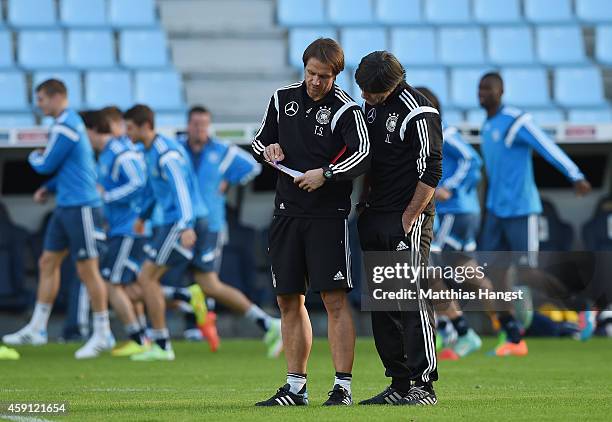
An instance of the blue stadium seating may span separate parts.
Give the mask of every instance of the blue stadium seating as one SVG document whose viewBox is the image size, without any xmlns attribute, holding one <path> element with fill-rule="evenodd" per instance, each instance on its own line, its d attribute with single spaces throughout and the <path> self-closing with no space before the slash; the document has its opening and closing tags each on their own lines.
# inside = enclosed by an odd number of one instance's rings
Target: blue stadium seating
<svg viewBox="0 0 612 422">
<path fill-rule="evenodd" d="M 521 21 L 519 2 L 519 0 L 505 0 L 501 1 L 481 0 L 474 0 L 473 3 L 475 20 L 484 24 L 511 23 L 517 23 Z"/>
<path fill-rule="evenodd" d="M 595 109 L 570 109 L 568 121 L 574 123 L 608 123 L 612 122 L 612 111 L 608 108 L 599 108 Z"/>
<path fill-rule="evenodd" d="M 107 22 L 106 15 L 106 0 L 88 0 L 85 2 L 82 0 L 60 0 L 60 20 L 63 25 L 70 27 L 92 27 L 105 26 Z"/>
<path fill-rule="evenodd" d="M 461 111 L 454 109 L 445 110 L 443 107 L 441 117 L 443 122 L 447 125 L 453 126 L 457 126 L 463 123 L 465 119 Z"/>
<path fill-rule="evenodd" d="M 478 127 L 482 126 L 486 119 L 487 118 L 486 113 L 482 108 L 476 108 L 468 110 L 466 120 L 469 124 L 477 125 Z"/>
<path fill-rule="evenodd" d="M 445 69 L 441 67 L 431 68 L 420 68 L 408 67 L 406 70 L 406 80 L 411 86 L 416 87 L 422 86 L 430 89 L 439 99 L 443 107 L 448 102 L 448 82 Z"/>
<path fill-rule="evenodd" d="M 56 21 L 55 14 L 55 4 L 54 0 L 8 0 L 8 17 L 7 22 L 16 27 L 22 28 L 25 27 L 49 27 L 55 25 Z"/>
<path fill-rule="evenodd" d="M 408 28 L 396 28 L 391 30 L 390 37 L 390 50 L 398 59 L 403 64 L 407 66 L 418 65 L 431 65 L 437 63 L 435 36 L 434 29 L 425 27 L 416 29 Z"/>
<path fill-rule="evenodd" d="M 358 25 L 371 24 L 373 21 L 373 15 L 372 4 L 370 0 L 327 0 L 328 10 L 329 22 L 336 25 Z"/>
<path fill-rule="evenodd" d="M 356 68 L 362 57 L 371 52 L 377 50 L 386 50 L 386 33 L 384 29 L 380 28 L 365 29 L 359 28 L 349 28 L 341 30 L 341 43 L 343 47 L 345 55 L 345 62 L 347 66 Z"/>
<path fill-rule="evenodd" d="M 471 22 L 470 9 L 470 4 L 469 0 L 429 0 L 423 3 L 425 7 L 424 12 L 425 20 L 434 24 L 465 24 Z"/>
<path fill-rule="evenodd" d="M 480 79 L 489 69 L 485 68 L 456 68 L 451 70 L 451 77 L 450 96 L 452 105 L 461 108 L 475 108 L 479 106 L 477 90 Z"/>
<path fill-rule="evenodd" d="M 61 30 L 24 30 L 19 32 L 18 39 L 18 54 L 19 64 L 25 68 L 29 69 L 36 68 L 53 68 L 64 67 L 66 63 L 65 60 L 64 36 Z"/>
<path fill-rule="evenodd" d="M 596 28 L 595 33 L 595 56 L 598 62 L 608 65 L 612 65 L 612 25 L 608 25 L 604 26 L 603 25 Z"/>
<path fill-rule="evenodd" d="M 175 71 L 141 71 L 136 73 L 135 82 L 134 98 L 137 103 L 144 103 L 155 109 L 174 110 L 184 107 L 181 78 Z"/>
<path fill-rule="evenodd" d="M 539 24 L 562 23 L 567 23 L 574 20 L 572 9 L 571 0 L 523 0 L 525 19 L 533 23 Z"/>
<path fill-rule="evenodd" d="M 484 56 L 483 37 L 481 29 L 476 27 L 468 27 L 464 28 L 458 27 L 452 27 L 450 28 L 443 28 L 439 30 L 439 40 L 440 62 L 446 65 L 476 65 L 484 63 Z"/>
<path fill-rule="evenodd" d="M 561 105 L 567 107 L 579 107 L 600 106 L 604 104 L 603 82 L 600 70 L 594 67 L 560 67 L 555 70 L 554 85 L 555 100 Z"/>
<path fill-rule="evenodd" d="M 569 26 L 542 26 L 537 28 L 537 46 L 538 56 L 541 62 L 550 65 L 576 64 L 585 62 L 586 58 L 584 45 L 580 26 L 571 25 Z"/>
<path fill-rule="evenodd" d="M 3 95 L 0 95 L 0 110 L 17 111 L 28 109 L 26 82 L 24 73 L 16 71 L 8 71 L 6 72 L 0 72 L 0 91 Z"/>
<path fill-rule="evenodd" d="M 123 30 L 120 36 L 120 62 L 127 67 L 163 67 L 168 65 L 167 39 L 164 32 L 160 30 Z"/>
<path fill-rule="evenodd" d="M 556 108 L 552 108 L 548 109 L 534 109 L 524 110 L 532 116 L 534 122 L 539 125 L 544 125 L 557 124 L 563 122 L 565 119 L 564 113 L 560 110 Z"/>
<path fill-rule="evenodd" d="M 110 24 L 116 27 L 145 27 L 156 26 L 157 23 L 154 0 L 109 0 L 109 18 Z"/>
<path fill-rule="evenodd" d="M 289 30 L 289 63 L 294 67 L 301 69 L 303 68 L 302 57 L 304 50 L 311 42 L 320 37 L 337 39 L 337 34 L 335 29 L 326 27 L 324 28 L 293 28 Z"/>
<path fill-rule="evenodd" d="M 67 63 L 71 66 L 83 69 L 92 68 L 113 67 L 115 63 L 114 41 L 112 32 L 108 30 L 84 29 L 75 29 L 68 31 Z"/>
<path fill-rule="evenodd" d="M 0 113 L 0 129 L 7 129 L 25 127 L 32 127 L 36 125 L 34 117 L 32 113 L 12 113 L 10 114 Z"/>
<path fill-rule="evenodd" d="M 326 20 L 323 0 L 310 0 L 306 1 L 298 0 L 278 0 L 277 5 L 277 15 L 279 23 L 284 26 L 311 26 L 327 24 Z"/>
<path fill-rule="evenodd" d="M 0 68 L 12 67 L 14 65 L 12 41 L 10 32 L 4 30 L 0 30 Z"/>
<path fill-rule="evenodd" d="M 386 25 L 407 25 L 421 22 L 422 9 L 420 0 L 377 0 L 376 2 L 375 11 L 376 21 Z"/>
<path fill-rule="evenodd" d="M 534 62 L 534 49 L 532 33 L 529 27 L 525 26 L 500 26 L 498 27 L 491 27 L 488 31 L 488 57 L 491 62 L 501 65 L 518 64 L 530 64 Z"/>
<path fill-rule="evenodd" d="M 172 128 L 185 128 L 187 125 L 187 118 L 185 112 L 179 112 L 170 113 L 164 112 L 160 112 L 155 114 L 155 123 L 156 127 L 161 128 L 167 127 Z"/>
<path fill-rule="evenodd" d="M 33 103 L 35 103 L 35 90 L 38 85 L 47 79 L 54 78 L 63 81 L 67 88 L 68 92 L 68 98 L 70 106 L 77 109 L 82 106 L 82 86 L 80 73 L 75 71 L 66 71 L 52 72 L 43 71 L 39 72 L 34 72 L 32 79 L 32 91 Z"/>
<path fill-rule="evenodd" d="M 576 0 L 576 14 L 577 18 L 585 22 L 594 23 L 612 23 L 612 8 L 609 0 Z"/>
<path fill-rule="evenodd" d="M 550 97 L 548 91 L 548 80 L 545 68 L 508 68 L 501 73 L 504 80 L 504 102 L 507 104 L 522 107 L 543 107 L 550 106 Z"/>
<path fill-rule="evenodd" d="M 91 71 L 86 73 L 85 78 L 85 96 L 87 107 L 100 108 L 110 105 L 115 105 L 122 109 L 130 107 L 133 103 L 132 88 L 132 84 L 129 71 L 110 70 L 108 71 Z"/>
<path fill-rule="evenodd" d="M 352 78 L 351 71 L 347 69 L 346 69 L 336 76 L 335 84 L 350 94 L 352 87 L 353 82 Z"/>
</svg>

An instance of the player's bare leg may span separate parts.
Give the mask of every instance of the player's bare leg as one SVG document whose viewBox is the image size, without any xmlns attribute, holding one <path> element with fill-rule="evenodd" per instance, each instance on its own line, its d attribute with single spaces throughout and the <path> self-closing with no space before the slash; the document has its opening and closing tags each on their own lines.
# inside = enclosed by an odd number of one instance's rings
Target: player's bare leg
<svg viewBox="0 0 612 422">
<path fill-rule="evenodd" d="M 305 306 L 305 296 L 300 294 L 293 295 L 281 295 L 277 296 L 277 301 L 281 312 L 282 330 L 287 368 L 288 372 L 299 374 L 306 374 L 308 360 L 312 345 L 312 328 L 307 310 Z"/>
</svg>

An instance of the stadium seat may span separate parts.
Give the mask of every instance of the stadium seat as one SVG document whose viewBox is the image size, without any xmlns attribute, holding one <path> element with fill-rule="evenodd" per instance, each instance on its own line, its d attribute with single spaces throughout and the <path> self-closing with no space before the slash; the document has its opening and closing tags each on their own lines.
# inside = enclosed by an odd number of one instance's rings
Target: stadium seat
<svg viewBox="0 0 612 422">
<path fill-rule="evenodd" d="M 439 43 L 440 61 L 446 65 L 476 65 L 484 63 L 484 58 L 483 35 L 481 29 L 476 27 L 462 28 L 458 26 L 453 28 L 443 28 L 439 30 Z"/>
<path fill-rule="evenodd" d="M 174 71 L 141 71 L 136 73 L 135 80 L 135 102 L 147 104 L 154 109 L 175 110 L 184 107 L 181 76 Z"/>
<path fill-rule="evenodd" d="M 128 67 L 163 67 L 168 65 L 168 59 L 167 42 L 165 34 L 162 30 L 123 30 L 120 35 L 120 63 Z"/>
<path fill-rule="evenodd" d="M 337 34 L 334 28 L 324 27 L 326 28 L 293 28 L 289 30 L 289 63 L 294 67 L 299 69 L 303 68 L 302 56 L 305 49 L 311 42 L 320 37 L 337 39 Z"/>
<path fill-rule="evenodd" d="M 477 90 L 480 79 L 489 69 L 483 68 L 457 68 L 451 70 L 451 79 L 450 96 L 452 105 L 461 108 L 474 108 L 479 107 Z"/>
<path fill-rule="evenodd" d="M 28 109 L 26 82 L 24 73 L 16 71 L 8 71 L 6 72 L 0 72 L 0 91 L 3 95 L 0 95 L 0 110 L 18 111 Z"/>
<path fill-rule="evenodd" d="M 612 9 L 609 0 L 576 0 L 576 17 L 580 20 L 591 23 L 608 23 L 612 22 Z"/>
<path fill-rule="evenodd" d="M 567 23 L 574 20 L 572 9 L 571 0 L 523 0 L 525 19 L 533 23 L 540 24 L 563 23 Z"/>
<path fill-rule="evenodd" d="M 530 64 L 534 62 L 534 49 L 532 33 L 529 27 L 525 26 L 500 26 L 498 27 L 490 27 L 488 31 L 488 57 L 491 62 L 501 65 L 516 64 Z"/>
<path fill-rule="evenodd" d="M 429 68 L 414 68 L 408 67 L 406 70 L 406 80 L 412 87 L 425 87 L 431 90 L 439 99 L 442 106 L 446 104 L 448 100 L 448 84 L 446 72 L 443 67 Z"/>
<path fill-rule="evenodd" d="M 36 125 L 33 113 L 26 113 L 10 114 L 0 113 L 0 129 L 7 129 L 25 127 L 32 127 Z"/>
<path fill-rule="evenodd" d="M 91 71 L 85 74 L 85 97 L 87 106 L 93 108 L 101 108 L 113 104 L 122 109 L 130 107 L 133 103 L 132 88 L 132 84 L 129 71 L 112 71 Z"/>
<path fill-rule="evenodd" d="M 598 62 L 608 65 L 612 65 L 612 25 L 598 26 L 595 31 L 595 56 Z"/>
<path fill-rule="evenodd" d="M 541 62 L 548 65 L 576 64 L 585 62 L 586 58 L 584 45 L 581 28 L 575 25 L 568 26 L 542 26 L 537 28 L 537 46 L 538 56 Z"/>
<path fill-rule="evenodd" d="M 156 26 L 157 22 L 155 10 L 155 4 L 154 0 L 132 0 L 128 1 L 122 0 L 109 0 L 109 23 L 116 27 L 147 27 Z"/>
<path fill-rule="evenodd" d="M 582 236 L 587 250 L 598 251 L 612 251 L 612 229 L 610 223 L 612 220 L 612 197 L 608 196 L 601 199 L 596 206 L 593 215 L 582 227 Z"/>
<path fill-rule="evenodd" d="M 21 28 L 26 27 L 49 27 L 55 25 L 56 21 L 55 14 L 55 0 L 8 0 L 8 17 L 7 22 L 13 26 Z"/>
<path fill-rule="evenodd" d="M 352 79 L 351 72 L 347 69 L 346 69 L 336 76 L 336 78 L 335 83 L 341 88 L 345 91 L 349 93 L 351 92 L 352 84 Z"/>
<path fill-rule="evenodd" d="M 476 109 L 472 109 L 468 110 L 467 115 L 467 120 L 466 118 L 467 123 L 471 124 L 472 125 L 482 126 L 487 118 L 486 113 L 483 109 L 479 108 L 474 108 Z"/>
<path fill-rule="evenodd" d="M 574 240 L 574 232 L 572 226 L 561 219 L 557 209 L 554 204 L 546 199 L 542 199 L 542 214 L 538 217 L 539 246 L 539 250 L 544 251 L 570 251 Z"/>
<path fill-rule="evenodd" d="M 542 68 L 508 68 L 503 71 L 502 75 L 504 82 L 504 101 L 506 104 L 520 107 L 545 107 L 550 105 L 550 96 L 548 90 L 548 79 L 546 69 Z"/>
<path fill-rule="evenodd" d="M 519 0 L 506 0 L 502 1 L 480 0 L 473 0 L 473 11 L 475 20 L 484 24 L 511 23 L 517 23 L 521 21 L 519 2 Z"/>
<path fill-rule="evenodd" d="M 588 109 L 570 109 L 568 115 L 569 116 L 568 121 L 572 123 L 587 123 L 591 124 L 600 123 L 612 123 L 612 112 L 609 107 L 604 108 Z"/>
<path fill-rule="evenodd" d="M 0 30 L 0 68 L 5 68 L 14 66 L 13 52 L 12 37 L 10 32 L 5 30 Z"/>
<path fill-rule="evenodd" d="M 38 85 L 44 81 L 51 78 L 58 79 L 64 82 L 68 91 L 68 98 L 70 106 L 71 107 L 78 109 L 82 106 L 82 89 L 81 76 L 79 72 L 66 71 L 50 72 L 40 71 L 42 72 L 35 72 L 32 77 L 32 91 L 33 103 L 35 103 L 35 90 Z"/>
<path fill-rule="evenodd" d="M 422 9 L 420 0 L 377 0 L 375 8 L 375 18 L 377 22 L 387 25 L 407 25 L 421 22 Z"/>
<path fill-rule="evenodd" d="M 465 119 L 461 111 L 454 109 L 445 110 L 443 107 L 441 117 L 444 123 L 451 126 L 457 126 L 463 124 Z"/>
<path fill-rule="evenodd" d="M 65 59 L 64 36 L 62 31 L 58 30 L 24 30 L 19 32 L 18 39 L 18 54 L 19 64 L 25 68 L 29 69 L 36 68 L 53 68 L 64 67 L 66 63 Z"/>
<path fill-rule="evenodd" d="M 301 0 L 278 0 L 277 5 L 277 15 L 279 23 L 284 26 L 311 26 L 327 24 L 326 20 L 323 0 L 310 0 L 306 2 Z"/>
<path fill-rule="evenodd" d="M 171 113 L 165 112 L 161 112 L 155 114 L 155 123 L 156 127 L 163 128 L 165 127 L 170 128 L 174 128 L 181 129 L 187 127 L 187 118 L 185 112 L 177 112 Z"/>
<path fill-rule="evenodd" d="M 67 58 L 68 64 L 81 69 L 94 68 L 113 67 L 115 63 L 114 41 L 112 32 L 108 30 L 77 29 L 68 31 L 67 36 L 68 41 L 67 46 L 68 51 Z"/>
<path fill-rule="evenodd" d="M 70 27 L 92 27 L 105 26 L 107 22 L 106 15 L 106 0 L 87 0 L 85 8 L 83 0 L 60 0 L 60 20 L 63 25 Z"/>
<path fill-rule="evenodd" d="M 415 65 L 430 65 L 438 63 L 436 52 L 435 34 L 433 28 L 421 28 L 417 29 L 407 28 L 396 28 L 391 30 L 390 37 L 390 51 L 397 57 L 400 62 L 408 67 Z"/>
<path fill-rule="evenodd" d="M 377 50 L 386 50 L 386 33 L 384 29 L 380 28 L 365 29 L 359 28 L 349 28 L 341 30 L 341 44 L 343 47 L 345 55 L 345 62 L 348 67 L 356 68 L 362 57 L 371 52 Z"/>
<path fill-rule="evenodd" d="M 544 125 L 557 124 L 561 123 L 565 121 L 565 115 L 560 109 L 554 108 L 548 109 L 530 109 L 525 111 L 532 115 L 533 121 L 539 125 Z"/>
<path fill-rule="evenodd" d="M 372 2 L 369 0 L 327 0 L 328 10 L 328 18 L 330 23 L 337 25 L 365 25 L 373 23 L 373 17 Z"/>
<path fill-rule="evenodd" d="M 604 104 L 604 96 L 602 76 L 600 70 L 594 67 L 560 67 L 555 70 L 554 85 L 554 92 L 555 100 L 561 105 L 567 107 L 579 107 L 600 106 Z"/>
<path fill-rule="evenodd" d="M 470 12 L 470 4 L 469 0 L 429 0 L 423 3 L 425 7 L 424 12 L 425 20 L 434 24 L 465 24 L 470 23 L 471 19 Z"/>
</svg>

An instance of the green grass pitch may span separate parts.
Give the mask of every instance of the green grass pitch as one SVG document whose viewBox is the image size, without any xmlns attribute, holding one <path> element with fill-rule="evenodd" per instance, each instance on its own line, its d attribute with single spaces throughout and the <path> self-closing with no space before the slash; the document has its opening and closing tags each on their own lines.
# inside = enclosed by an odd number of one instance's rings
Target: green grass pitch
<svg viewBox="0 0 612 422">
<path fill-rule="evenodd" d="M 387 420 L 394 421 L 459 420 L 510 421 L 612 420 L 612 342 L 606 339 L 595 339 L 587 343 L 565 340 L 529 340 L 530 354 L 524 358 L 489 358 L 483 351 L 456 362 L 440 362 L 440 380 L 436 385 L 439 402 L 438 406 L 415 408 L 384 406 L 375 407 L 325 408 L 321 406 L 332 384 L 333 370 L 326 340 L 315 340 L 308 371 L 310 406 L 303 408 L 254 408 L 254 402 L 267 398 L 284 382 L 285 370 L 284 360 L 266 360 L 261 342 L 250 340 L 225 340 L 216 355 L 209 352 L 206 344 L 174 342 L 177 360 L 173 362 L 138 363 L 108 356 L 88 361 L 77 361 L 71 356 L 78 345 L 51 345 L 37 348 L 22 347 L 20 361 L 0 361 L 0 402 L 69 402 L 70 414 L 60 419 L 87 421 L 123 420 L 136 421 L 230 420 L 261 421 L 281 420 L 296 421 L 308 420 L 329 421 Z M 359 338 L 357 345 L 353 384 L 354 400 L 360 400 L 377 393 L 388 384 L 371 338 Z M 493 344 L 493 339 L 487 339 L 482 350 L 488 350 Z M 46 415 L 29 415 L 42 419 L 59 419 Z"/>
</svg>

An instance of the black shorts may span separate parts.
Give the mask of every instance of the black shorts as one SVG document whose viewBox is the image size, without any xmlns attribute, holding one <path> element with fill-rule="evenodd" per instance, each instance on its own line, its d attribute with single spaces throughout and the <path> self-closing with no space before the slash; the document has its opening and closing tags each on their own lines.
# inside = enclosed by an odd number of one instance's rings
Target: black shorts
<svg viewBox="0 0 612 422">
<path fill-rule="evenodd" d="M 350 266 L 349 234 L 347 220 L 343 219 L 304 218 L 274 215 L 269 234 L 269 252 L 274 290 L 276 295 L 295 294 L 305 294 L 308 288 L 315 292 L 329 291 L 339 289 L 345 289 L 349 292 L 353 287 L 353 282 L 351 278 Z"/>
</svg>

